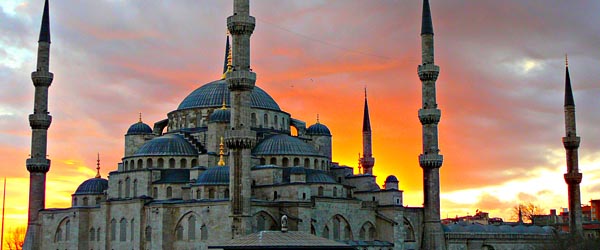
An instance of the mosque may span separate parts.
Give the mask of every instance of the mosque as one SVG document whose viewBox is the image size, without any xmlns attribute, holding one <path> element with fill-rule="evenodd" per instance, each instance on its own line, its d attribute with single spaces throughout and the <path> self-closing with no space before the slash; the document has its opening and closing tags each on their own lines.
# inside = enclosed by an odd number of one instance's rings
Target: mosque
<svg viewBox="0 0 600 250">
<path fill-rule="evenodd" d="M 358 171 L 350 167 L 337 165 L 332 158 L 332 133 L 328 127 L 318 121 L 310 126 L 282 109 L 266 91 L 255 85 L 256 75 L 250 68 L 250 38 L 255 26 L 255 18 L 249 15 L 249 0 L 234 0 L 234 14 L 226 20 L 232 41 L 226 41 L 223 77 L 200 86 L 184 97 L 177 109 L 166 114 L 167 118 L 149 125 L 140 119 L 126 130 L 124 137 L 124 155 L 117 168 L 105 179 L 99 174 L 85 181 L 72 193 L 72 207 L 61 209 L 45 208 L 45 178 L 50 166 L 50 160 L 46 158 L 47 129 L 52 121 L 47 105 L 47 96 L 53 77 L 49 70 L 50 42 L 49 7 L 46 0 L 40 33 L 37 70 L 31 75 L 36 89 L 34 114 L 30 115 L 32 131 L 32 154 L 26 165 L 31 175 L 28 226 L 24 249 L 204 249 L 214 246 L 226 247 L 233 241 L 257 239 L 266 232 L 279 231 L 284 217 L 288 238 L 311 239 L 315 242 L 337 244 L 355 249 L 526 249 L 542 245 L 551 238 L 552 229 L 533 226 L 505 226 L 455 225 L 445 226 L 440 223 L 439 170 L 444 159 L 439 153 L 437 135 L 441 112 L 438 108 L 435 95 L 435 85 L 440 69 L 434 62 L 432 17 L 428 0 L 424 0 L 422 26 L 423 64 L 419 66 L 418 73 L 423 85 L 423 108 L 418 112 L 423 128 L 423 153 L 418 158 L 424 174 L 424 206 L 415 208 L 403 206 L 403 193 L 395 176 L 387 176 L 384 187 L 379 186 L 373 173 L 375 162 L 371 148 L 371 129 L 366 94 L 364 102 L 363 137 L 363 152 Z M 297 245 L 288 245 L 289 250 L 309 243 L 298 239 Z M 262 242 L 263 247 L 278 243 L 276 236 L 275 240 Z"/>
</svg>

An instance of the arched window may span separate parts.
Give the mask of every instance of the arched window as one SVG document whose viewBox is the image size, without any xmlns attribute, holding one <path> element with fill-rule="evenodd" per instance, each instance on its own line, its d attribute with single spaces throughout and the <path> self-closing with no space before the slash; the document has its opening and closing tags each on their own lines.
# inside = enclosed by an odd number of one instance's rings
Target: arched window
<svg viewBox="0 0 600 250">
<path fill-rule="evenodd" d="M 137 197 L 137 180 L 136 178 L 133 182 L 133 197 Z"/>
<path fill-rule="evenodd" d="M 118 198 L 122 198 L 122 181 L 119 181 L 118 184 Z"/>
<path fill-rule="evenodd" d="M 96 197 L 95 200 L 95 205 L 99 205 L 101 201 L 101 197 Z"/>
<path fill-rule="evenodd" d="M 127 223 L 126 219 L 122 218 L 120 221 L 119 239 L 119 240 L 123 242 L 126 241 L 127 237 Z"/>
<path fill-rule="evenodd" d="M 187 160 L 185 159 L 181 159 L 180 162 L 180 168 L 187 168 Z"/>
<path fill-rule="evenodd" d="M 264 158 L 260 158 L 260 165 L 266 165 L 266 159 Z"/>
<path fill-rule="evenodd" d="M 141 159 L 139 159 L 137 163 L 137 169 L 139 169 L 143 168 L 143 160 Z"/>
<path fill-rule="evenodd" d="M 130 197 L 130 189 L 131 181 L 129 177 L 127 177 L 125 181 L 125 197 L 128 198 Z"/>
<path fill-rule="evenodd" d="M 192 159 L 191 163 L 191 167 L 197 167 L 198 166 L 197 159 Z"/>
<path fill-rule="evenodd" d="M 134 239 L 134 234 L 135 236 L 134 232 L 135 228 L 134 227 L 134 219 L 132 219 L 130 225 L 130 241 L 133 241 Z"/>
<path fill-rule="evenodd" d="M 324 188 L 321 186 L 319 186 L 318 189 L 318 196 L 323 196 L 324 194 L 323 195 L 324 191 Z"/>
<path fill-rule="evenodd" d="M 208 228 L 204 225 L 202 225 L 201 228 L 201 240 L 204 241 L 208 240 Z"/>
<path fill-rule="evenodd" d="M 319 169 L 318 166 L 318 161 L 316 158 L 314 161 L 313 168 L 315 169 Z"/>
<path fill-rule="evenodd" d="M 66 221 L 65 226 L 65 240 L 68 241 L 70 240 L 70 221 Z"/>
<path fill-rule="evenodd" d="M 328 239 L 330 238 L 330 235 L 328 226 L 325 226 L 324 231 L 323 229 L 322 237 Z"/>
<path fill-rule="evenodd" d="M 298 158 L 294 158 L 293 162 L 293 166 L 299 166 L 300 164 L 300 159 Z"/>
<path fill-rule="evenodd" d="M 146 168 L 152 168 L 153 166 L 153 160 L 150 158 L 148 158 L 147 161 L 146 166 L 147 164 Z"/>
<path fill-rule="evenodd" d="M 406 241 L 414 242 L 415 240 L 415 236 L 413 228 L 408 220 L 405 217 L 404 222 L 405 240 Z"/>
<path fill-rule="evenodd" d="M 188 239 L 191 240 L 195 240 L 196 238 L 196 220 L 195 216 L 191 215 L 188 219 Z"/>
<path fill-rule="evenodd" d="M 71 206 L 78 206 L 77 201 L 78 203 L 78 200 L 75 196 L 73 199 L 73 203 L 72 201 L 73 205 Z"/>
<path fill-rule="evenodd" d="M 95 241 L 95 229 L 92 227 L 89 231 L 89 241 Z"/>
<path fill-rule="evenodd" d="M 277 159 L 274 157 L 273 156 L 270 160 L 270 164 L 273 165 L 277 165 Z"/>
<path fill-rule="evenodd" d="M 128 167 L 128 161 L 124 161 L 123 167 L 124 165 L 124 170 L 127 171 Z"/>
<path fill-rule="evenodd" d="M 172 189 L 171 187 L 167 187 L 166 192 L 166 197 L 167 199 L 172 198 Z"/>
<path fill-rule="evenodd" d="M 229 198 L 230 194 L 230 192 L 228 188 L 224 190 L 224 198 L 227 199 Z"/>
<path fill-rule="evenodd" d="M 333 187 L 333 197 L 336 197 L 337 195 L 337 187 Z"/>
<path fill-rule="evenodd" d="M 164 160 L 161 158 L 159 158 L 157 162 L 158 162 L 158 168 L 164 168 Z"/>
<path fill-rule="evenodd" d="M 303 192 L 302 197 L 303 200 L 306 200 L 306 194 L 307 193 Z"/>
<path fill-rule="evenodd" d="M 55 238 L 54 240 L 55 242 L 59 242 L 62 241 L 62 230 L 59 226 L 59 228 L 57 228 L 57 230 L 55 234 Z"/>
<path fill-rule="evenodd" d="M 263 124 L 264 127 L 266 128 L 270 127 L 268 125 L 268 114 L 265 113 L 264 115 Z"/>
<path fill-rule="evenodd" d="M 201 191 L 202 190 L 198 189 L 196 191 L 196 199 L 199 200 L 201 199 Z"/>
<path fill-rule="evenodd" d="M 88 199 L 89 198 L 85 197 L 83 199 L 83 206 L 88 206 Z"/>
<path fill-rule="evenodd" d="M 215 197 L 215 190 L 211 188 L 210 188 L 208 192 L 209 192 L 209 197 L 207 198 L 211 199 L 214 199 Z"/>
<path fill-rule="evenodd" d="M 288 167 L 289 163 L 289 162 L 288 158 L 284 157 L 282 160 L 282 166 L 284 167 Z"/>
<path fill-rule="evenodd" d="M 309 158 L 305 158 L 304 163 L 304 167 L 308 169 L 309 167 L 310 169 L 310 162 Z"/>
<path fill-rule="evenodd" d="M 347 223 L 344 228 L 344 240 L 351 240 L 351 233 L 352 235 L 350 227 Z"/>
<path fill-rule="evenodd" d="M 97 229 L 96 235 L 97 233 L 96 237 L 97 241 L 101 241 L 101 230 L 102 229 L 98 228 Z"/>
<path fill-rule="evenodd" d="M 178 241 L 182 241 L 183 239 L 183 228 L 181 225 L 176 228 L 176 238 Z"/>
<path fill-rule="evenodd" d="M 256 117 L 256 113 L 251 113 L 251 125 L 252 127 L 256 127 L 257 118 Z"/>
<path fill-rule="evenodd" d="M 375 240 L 376 238 L 376 229 L 373 227 L 372 226 L 369 230 L 369 239 L 371 240 Z"/>
<path fill-rule="evenodd" d="M 278 117 L 276 114 L 274 117 L 273 126 L 275 129 L 278 129 Z"/>
<path fill-rule="evenodd" d="M 359 232 L 359 240 L 364 241 L 366 240 L 365 235 L 366 237 L 366 231 L 364 226 L 362 227 L 361 228 Z"/>
<path fill-rule="evenodd" d="M 336 240 L 340 240 L 340 223 L 341 225 L 340 219 L 336 217 L 333 221 L 333 239 Z"/>
<path fill-rule="evenodd" d="M 153 197 L 154 199 L 158 199 L 158 189 L 157 187 L 153 187 Z"/>
<path fill-rule="evenodd" d="M 147 226 L 145 230 L 145 239 L 147 242 L 151 242 L 152 238 L 152 228 L 149 226 Z"/>
<path fill-rule="evenodd" d="M 277 200 L 278 196 L 278 192 L 276 191 L 274 191 L 273 200 Z"/>
<path fill-rule="evenodd" d="M 169 158 L 169 168 L 175 168 L 175 159 L 171 158 L 170 160 Z"/>
<path fill-rule="evenodd" d="M 112 219 L 111 222 L 111 241 L 115 241 L 116 239 L 116 237 L 117 223 L 115 219 Z"/>
</svg>

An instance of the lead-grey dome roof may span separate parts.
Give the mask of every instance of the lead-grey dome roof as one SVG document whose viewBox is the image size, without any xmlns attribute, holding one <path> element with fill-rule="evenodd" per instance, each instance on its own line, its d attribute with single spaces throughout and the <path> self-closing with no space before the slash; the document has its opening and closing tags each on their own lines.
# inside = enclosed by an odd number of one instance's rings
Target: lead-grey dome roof
<svg viewBox="0 0 600 250">
<path fill-rule="evenodd" d="M 198 155 L 197 149 L 193 146 L 185 139 L 181 136 L 177 134 L 167 134 L 160 137 L 155 138 L 147 142 L 138 149 L 132 156 L 164 156 L 162 155 L 171 156 L 193 156 Z"/>
<path fill-rule="evenodd" d="M 146 124 L 141 121 L 140 121 L 136 123 L 131 125 L 128 130 L 126 134 L 127 135 L 150 134 L 152 134 L 153 130 L 151 129 L 149 125 Z"/>
<path fill-rule="evenodd" d="M 252 153 L 255 155 L 293 155 L 316 156 L 320 156 L 318 152 L 310 145 L 299 139 L 288 135 L 281 134 L 275 135 L 268 138 L 259 143 L 253 150 Z"/>
<path fill-rule="evenodd" d="M 225 80 L 218 80 L 206 84 L 198 88 L 191 93 L 182 101 L 177 110 L 180 110 L 194 108 L 212 108 L 221 107 L 224 99 L 228 107 L 229 105 L 229 98 L 230 92 L 227 84 Z M 251 96 L 251 107 L 254 108 L 267 109 L 272 110 L 281 111 L 279 106 L 272 97 L 259 87 L 255 86 L 252 91 Z"/>
<path fill-rule="evenodd" d="M 307 134 L 312 135 L 326 135 L 331 136 L 331 133 L 328 127 L 320 123 L 316 123 L 316 124 L 311 125 L 306 131 Z"/>
<path fill-rule="evenodd" d="M 108 180 L 101 178 L 92 178 L 85 181 L 81 184 L 79 186 L 74 194 L 77 195 L 88 195 L 99 194 L 103 194 L 106 189 L 107 191 L 108 185 Z"/>
<path fill-rule="evenodd" d="M 207 169 L 207 170 L 200 174 L 196 182 L 197 185 L 228 185 L 229 183 L 229 166 L 221 166 L 217 167 L 212 167 Z"/>
<path fill-rule="evenodd" d="M 213 111 L 213 112 L 209 117 L 209 122 L 227 123 L 230 122 L 231 113 L 229 109 L 220 108 Z"/>
</svg>

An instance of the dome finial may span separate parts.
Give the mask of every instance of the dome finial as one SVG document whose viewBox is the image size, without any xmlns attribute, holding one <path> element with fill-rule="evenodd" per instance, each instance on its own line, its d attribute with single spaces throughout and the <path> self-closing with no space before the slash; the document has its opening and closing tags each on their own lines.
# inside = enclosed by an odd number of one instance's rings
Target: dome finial
<svg viewBox="0 0 600 250">
<path fill-rule="evenodd" d="M 222 110 L 226 110 L 227 109 L 226 104 L 226 99 L 225 95 L 223 95 L 222 104 L 221 110 L 222 108 Z"/>
<path fill-rule="evenodd" d="M 141 124 L 142 120 L 142 114 L 140 111 L 139 116 L 139 121 Z"/>
<path fill-rule="evenodd" d="M 319 114 L 317 114 L 317 122 L 316 120 L 317 124 L 320 124 Z"/>
<path fill-rule="evenodd" d="M 565 54 L 565 64 L 567 68 L 569 66 L 568 61 L 568 54 Z"/>
<path fill-rule="evenodd" d="M 224 139 L 222 136 L 221 139 L 219 150 L 220 148 L 219 154 L 220 158 L 219 159 L 218 166 L 225 166 L 225 163 L 223 158 L 224 152 Z"/>
<path fill-rule="evenodd" d="M 97 168 L 97 173 L 95 177 L 96 178 L 101 178 L 100 171 L 100 156 L 98 151 L 97 158 L 97 165 L 96 170 Z"/>
</svg>

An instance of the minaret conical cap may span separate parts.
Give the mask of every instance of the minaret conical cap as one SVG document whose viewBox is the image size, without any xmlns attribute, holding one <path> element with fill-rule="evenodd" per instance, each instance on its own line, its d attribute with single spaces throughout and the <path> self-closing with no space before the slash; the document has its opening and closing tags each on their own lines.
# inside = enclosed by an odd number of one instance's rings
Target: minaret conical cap
<svg viewBox="0 0 600 250">
<path fill-rule="evenodd" d="M 41 26 L 39 38 L 39 42 L 46 42 L 50 43 L 50 30 L 49 15 L 49 11 L 48 0 L 45 1 L 44 9 Z"/>
<path fill-rule="evenodd" d="M 571 84 L 570 76 L 569 72 L 568 63 L 566 65 L 565 90 L 564 106 L 575 106 L 574 101 L 572 89 Z"/>
<path fill-rule="evenodd" d="M 228 58 L 230 49 L 229 36 L 227 36 L 226 43 L 225 53 L 224 62 L 223 74 L 225 74 L 227 72 L 228 68 Z"/>
<path fill-rule="evenodd" d="M 369 114 L 367 98 L 366 89 L 365 90 L 365 98 L 364 107 L 363 126 L 363 132 L 369 132 L 371 131 L 370 118 Z"/>
<path fill-rule="evenodd" d="M 422 23 L 421 35 L 428 34 L 433 34 L 433 29 L 432 18 L 430 8 L 429 0 L 424 0 L 423 3 Z"/>
</svg>

